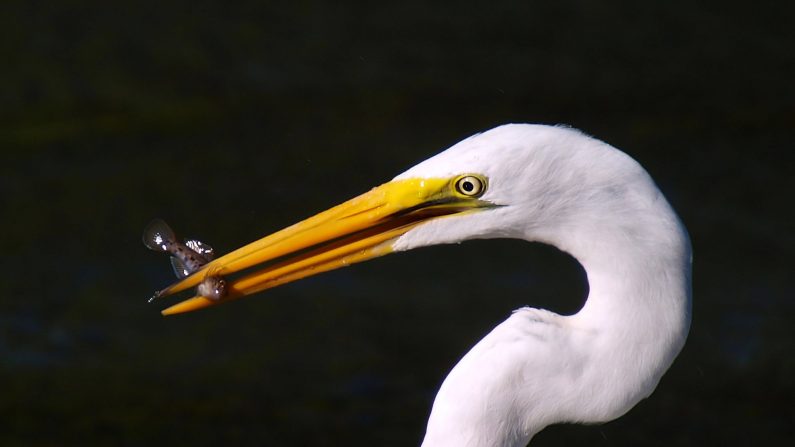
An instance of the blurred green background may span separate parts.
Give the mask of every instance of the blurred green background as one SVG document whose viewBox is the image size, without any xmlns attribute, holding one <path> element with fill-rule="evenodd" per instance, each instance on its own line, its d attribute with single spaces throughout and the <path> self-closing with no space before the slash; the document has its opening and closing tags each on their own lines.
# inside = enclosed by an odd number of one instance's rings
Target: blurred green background
<svg viewBox="0 0 795 447">
<path fill-rule="evenodd" d="M 3 293 L 0 302 L 0 439 L 1 445 L 419 445 L 437 386 L 459 357 L 513 309 L 525 305 L 575 313 L 587 293 L 582 270 L 571 257 L 545 246 L 507 241 L 485 241 L 423 249 L 340 270 L 207 311 L 167 319 L 146 298 L 173 279 L 166 258 L 144 249 L 139 235 L 150 218 L 161 216 L 184 236 L 198 237 L 223 253 L 364 191 L 469 135 L 506 122 L 566 123 L 626 150 L 649 170 L 687 225 L 694 244 L 694 320 L 688 344 L 654 394 L 621 419 L 601 426 L 556 425 L 540 433 L 532 444 L 618 446 L 791 445 L 795 439 L 795 319 L 793 185 L 795 121 L 795 8 L 786 2 L 679 2 L 495 1 L 442 6 L 410 1 L 383 4 L 304 1 L 276 2 L 5 1 L 0 8 L 0 169 Z"/>
</svg>

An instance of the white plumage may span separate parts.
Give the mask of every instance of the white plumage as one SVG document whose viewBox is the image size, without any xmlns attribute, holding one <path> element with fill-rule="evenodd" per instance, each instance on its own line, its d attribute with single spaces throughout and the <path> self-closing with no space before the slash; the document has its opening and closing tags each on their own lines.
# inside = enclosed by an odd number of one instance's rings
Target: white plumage
<svg viewBox="0 0 795 447">
<path fill-rule="evenodd" d="M 396 250 L 481 238 L 515 238 L 548 243 L 573 255 L 587 272 L 590 293 L 583 309 L 573 316 L 562 316 L 542 309 L 524 308 L 518 310 L 471 349 L 451 371 L 435 399 L 423 446 L 523 446 L 546 425 L 562 422 L 605 422 L 619 417 L 651 393 L 684 344 L 690 324 L 690 245 L 685 229 L 646 171 L 630 157 L 606 144 L 568 128 L 531 125 L 506 125 L 469 138 L 407 171 L 396 178 L 435 177 L 470 172 L 482 173 L 489 178 L 489 187 L 482 199 L 504 206 L 478 213 L 461 215 L 430 221 L 404 234 L 394 245 Z"/>
</svg>

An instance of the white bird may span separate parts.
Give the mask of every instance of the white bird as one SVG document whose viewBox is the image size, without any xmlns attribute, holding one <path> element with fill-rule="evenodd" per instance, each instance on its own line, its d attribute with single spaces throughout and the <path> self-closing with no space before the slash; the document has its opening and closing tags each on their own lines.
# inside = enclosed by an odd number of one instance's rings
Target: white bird
<svg viewBox="0 0 795 447">
<path fill-rule="evenodd" d="M 504 125 L 464 140 L 367 193 L 221 257 L 193 275 L 157 293 L 161 297 L 198 285 L 207 275 L 224 276 L 263 263 L 264 269 L 229 281 L 229 296 L 218 301 L 197 296 L 162 311 L 167 315 L 213 305 L 325 271 L 394 252 L 472 239 L 511 238 L 548 243 L 574 256 L 587 272 L 589 295 L 581 311 L 569 317 L 530 307 L 517 310 L 473 347 L 450 372 L 436 395 L 422 446 L 525 446 L 535 434 L 550 424 L 567 422 L 598 423 L 615 419 L 649 396 L 684 344 L 690 325 L 691 293 L 691 248 L 686 230 L 647 172 L 632 158 L 609 145 L 570 128 L 523 124 Z"/>
</svg>

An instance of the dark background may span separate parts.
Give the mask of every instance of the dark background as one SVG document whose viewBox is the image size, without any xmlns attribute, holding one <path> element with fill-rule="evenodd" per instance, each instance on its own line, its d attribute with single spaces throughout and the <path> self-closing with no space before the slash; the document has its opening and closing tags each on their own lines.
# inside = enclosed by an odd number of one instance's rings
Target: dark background
<svg viewBox="0 0 795 447">
<path fill-rule="evenodd" d="M 435 6 L 405 1 L 382 5 L 311 1 L 214 3 L 15 1 L 0 6 L 0 99 L 2 290 L 0 312 L 0 445 L 418 445 L 436 389 L 457 358 L 515 308 L 526 304 L 575 313 L 588 290 L 576 261 L 550 247 L 512 241 L 483 241 L 417 250 L 316 277 L 211 310 L 164 319 L 158 313 L 166 304 L 146 304 L 151 292 L 173 281 L 166 258 L 145 250 L 139 233 L 151 218 L 161 216 L 183 235 L 201 238 L 223 253 L 364 191 L 467 136 L 505 122 L 566 123 L 626 150 L 649 170 L 687 225 L 694 244 L 694 321 L 688 343 L 653 395 L 619 420 L 599 426 L 556 425 L 539 434 L 532 445 L 790 445 L 795 438 L 795 288 L 793 284 L 793 138 L 795 134 L 795 14 L 791 2 L 649 2 L 531 1 Z"/>
</svg>

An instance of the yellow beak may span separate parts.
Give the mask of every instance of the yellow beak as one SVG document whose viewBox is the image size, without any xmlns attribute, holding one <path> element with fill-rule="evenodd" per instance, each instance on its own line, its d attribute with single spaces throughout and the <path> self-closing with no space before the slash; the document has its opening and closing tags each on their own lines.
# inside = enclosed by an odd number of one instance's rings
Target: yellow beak
<svg viewBox="0 0 795 447">
<path fill-rule="evenodd" d="M 407 231 L 431 219 L 486 208 L 493 205 L 455 190 L 456 178 L 423 178 L 392 181 L 337 206 L 240 248 L 210 262 L 189 276 L 158 292 L 154 298 L 164 297 L 197 286 L 208 276 L 219 276 L 227 278 L 227 293 L 223 298 L 217 299 L 195 296 L 162 311 L 163 316 L 187 312 L 239 298 L 303 278 L 391 253 L 393 242 Z M 230 280 L 228 276 L 256 266 L 263 266 L 260 270 Z"/>
</svg>

